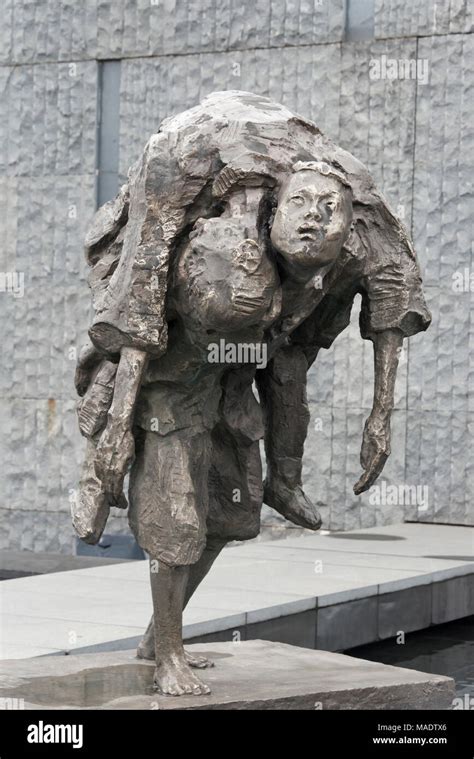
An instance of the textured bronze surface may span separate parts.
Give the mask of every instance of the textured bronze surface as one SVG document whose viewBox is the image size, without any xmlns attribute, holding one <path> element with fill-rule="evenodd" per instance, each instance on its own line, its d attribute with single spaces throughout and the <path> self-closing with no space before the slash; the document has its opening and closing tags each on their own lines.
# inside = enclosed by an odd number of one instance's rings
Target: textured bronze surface
<svg viewBox="0 0 474 759">
<path fill-rule="evenodd" d="M 182 648 L 182 610 L 227 541 L 252 539 L 259 533 L 262 499 L 292 522 L 314 530 L 320 528 L 320 516 L 301 488 L 302 457 L 309 419 L 306 397 L 306 374 L 321 348 L 328 348 L 349 322 L 354 296 L 362 295 L 361 336 L 373 342 L 375 370 L 373 407 L 364 429 L 361 455 L 362 475 L 353 490 L 358 494 L 373 485 L 390 453 L 390 424 L 398 359 L 403 339 L 428 327 L 431 318 L 424 302 L 418 263 L 406 230 L 388 207 L 363 165 L 328 139 L 314 125 L 264 97 L 234 91 L 210 94 L 200 105 L 165 121 L 151 138 L 116 199 L 99 209 L 85 243 L 95 314 L 89 333 L 91 343 L 81 352 L 76 378 L 80 430 L 89 439 L 78 501 L 73 506 L 73 523 L 80 537 L 91 543 L 100 539 L 111 506 L 127 507 L 122 484 L 130 467 L 129 522 L 139 544 L 149 555 L 154 614 L 137 655 L 156 659 L 155 685 L 163 694 L 207 694 L 208 688 L 189 668 L 205 668 L 210 662 L 188 656 Z M 268 474 L 263 484 L 258 440 L 264 438 Z"/>
</svg>

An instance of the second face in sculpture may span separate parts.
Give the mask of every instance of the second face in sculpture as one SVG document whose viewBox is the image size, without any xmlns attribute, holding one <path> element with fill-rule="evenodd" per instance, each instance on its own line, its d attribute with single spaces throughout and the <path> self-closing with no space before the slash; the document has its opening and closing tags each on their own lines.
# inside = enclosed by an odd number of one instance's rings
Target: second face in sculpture
<svg viewBox="0 0 474 759">
<path fill-rule="evenodd" d="M 304 274 L 305 270 L 314 270 L 334 263 L 341 249 L 352 219 L 352 203 L 350 190 L 333 174 L 323 174 L 310 163 L 298 164 L 292 174 L 283 181 L 278 198 L 278 203 L 271 231 L 271 241 L 276 250 L 282 255 L 284 266 L 292 272 Z"/>
</svg>

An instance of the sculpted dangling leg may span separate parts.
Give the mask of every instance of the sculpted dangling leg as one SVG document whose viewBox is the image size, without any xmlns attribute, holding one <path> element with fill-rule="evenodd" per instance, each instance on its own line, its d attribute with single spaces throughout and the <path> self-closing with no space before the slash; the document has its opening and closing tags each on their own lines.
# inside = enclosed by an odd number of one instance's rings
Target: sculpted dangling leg
<svg viewBox="0 0 474 759">
<path fill-rule="evenodd" d="M 267 466 L 267 473 L 264 490 L 264 501 L 290 521 L 308 529 L 317 530 L 321 525 L 320 515 L 302 489 L 302 464 L 303 454 L 310 416 L 306 396 L 306 379 L 308 363 L 303 351 L 299 346 L 289 346 L 280 349 L 265 369 L 257 372 L 256 380 L 265 418 L 265 447 Z"/>
</svg>

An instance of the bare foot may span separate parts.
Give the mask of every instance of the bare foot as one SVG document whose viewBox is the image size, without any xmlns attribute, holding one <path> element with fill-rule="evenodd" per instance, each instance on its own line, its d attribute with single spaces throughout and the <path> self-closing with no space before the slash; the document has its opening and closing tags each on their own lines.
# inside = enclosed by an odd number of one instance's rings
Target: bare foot
<svg viewBox="0 0 474 759">
<path fill-rule="evenodd" d="M 201 681 L 191 670 L 183 655 L 173 654 L 162 660 L 155 670 L 154 677 L 154 686 L 156 690 L 165 695 L 179 696 L 187 694 L 194 695 L 206 695 L 210 693 L 210 688 Z"/>
<path fill-rule="evenodd" d="M 137 649 L 137 658 L 148 660 L 154 660 L 155 658 L 154 642 L 153 637 L 151 640 L 144 636 Z M 185 652 L 185 662 L 192 668 L 202 669 L 214 667 L 214 662 L 203 656 L 194 655 L 186 651 Z"/>
</svg>

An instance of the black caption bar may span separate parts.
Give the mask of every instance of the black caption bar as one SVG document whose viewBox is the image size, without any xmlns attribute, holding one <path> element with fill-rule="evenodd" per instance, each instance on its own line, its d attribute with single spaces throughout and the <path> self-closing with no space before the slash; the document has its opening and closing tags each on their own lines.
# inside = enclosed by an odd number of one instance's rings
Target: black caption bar
<svg viewBox="0 0 474 759">
<path fill-rule="evenodd" d="M 164 751 L 175 740 L 180 754 L 188 746 L 193 752 L 200 751 L 215 740 L 226 754 L 233 750 L 248 751 L 259 739 L 264 741 L 266 753 L 273 744 L 277 747 L 282 738 L 297 745 L 304 739 L 320 757 L 334 751 L 346 756 L 389 756 L 450 757 L 472 759 L 474 755 L 474 713 L 470 711 L 313 711 L 267 711 L 229 710 L 217 716 L 214 710 L 159 710 L 135 711 L 117 710 L 101 711 L 77 710 L 33 711 L 12 708 L 0 712 L 0 759 L 15 759 L 32 756 L 64 757 L 69 756 L 95 756 L 100 751 L 106 751 L 108 756 L 123 756 L 125 742 L 131 748 L 135 745 L 135 755 Z"/>
</svg>

